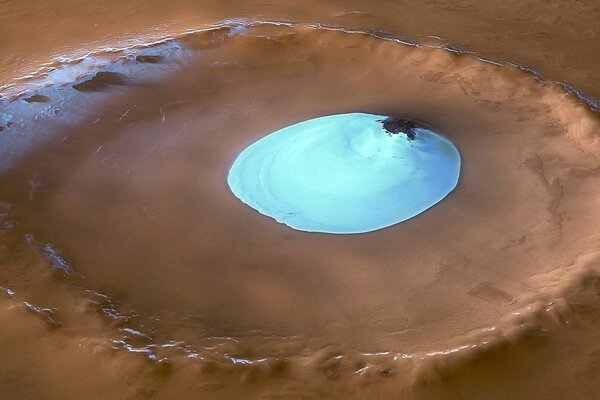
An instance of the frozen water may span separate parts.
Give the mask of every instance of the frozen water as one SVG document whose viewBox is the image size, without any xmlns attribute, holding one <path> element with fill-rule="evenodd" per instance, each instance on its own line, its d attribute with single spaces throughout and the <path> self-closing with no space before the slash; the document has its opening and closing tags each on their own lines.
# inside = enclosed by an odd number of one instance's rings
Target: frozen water
<svg viewBox="0 0 600 400">
<path fill-rule="evenodd" d="M 409 121 L 362 113 L 349 113 L 315 118 L 286 127 L 266 136 L 247 147 L 235 160 L 229 172 L 228 183 L 233 193 L 243 202 L 262 213 L 297 230 L 341 234 L 369 232 L 390 226 L 413 217 L 442 200 L 457 184 L 460 171 L 460 156 L 454 145 L 443 136 Z"/>
</svg>

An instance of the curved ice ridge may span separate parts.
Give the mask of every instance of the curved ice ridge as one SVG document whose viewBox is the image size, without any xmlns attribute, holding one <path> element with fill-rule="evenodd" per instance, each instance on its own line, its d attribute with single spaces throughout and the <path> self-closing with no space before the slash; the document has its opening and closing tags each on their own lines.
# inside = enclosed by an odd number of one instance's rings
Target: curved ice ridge
<svg viewBox="0 0 600 400">
<path fill-rule="evenodd" d="M 183 38 L 196 34 L 206 32 L 213 32 L 224 29 L 229 30 L 229 36 L 247 33 L 248 29 L 269 26 L 285 26 L 291 28 L 305 28 L 315 30 L 339 31 L 349 34 L 360 34 L 413 47 L 436 48 L 460 55 L 469 55 L 482 62 L 500 66 L 506 66 L 515 68 L 531 74 L 537 81 L 543 83 L 547 82 L 559 85 L 565 92 L 573 95 L 580 101 L 584 103 L 592 110 L 596 111 L 600 110 L 600 103 L 595 99 L 590 97 L 567 82 L 563 81 L 542 79 L 539 70 L 533 67 L 501 59 L 495 59 L 489 58 L 475 51 L 446 43 L 422 43 L 417 40 L 400 37 L 396 34 L 386 31 L 325 24 L 316 22 L 308 23 L 293 22 L 288 20 L 260 20 L 245 18 L 229 18 L 204 26 L 186 29 L 172 34 L 164 34 L 155 36 L 143 35 L 143 39 L 138 38 L 127 40 L 119 46 L 104 46 L 88 51 L 54 57 L 50 61 L 41 64 L 39 68 L 24 75 L 16 78 L 14 82 L 0 83 L 0 101 L 13 99 L 27 93 L 28 90 L 34 90 L 49 84 L 47 78 L 54 72 L 65 66 L 73 66 L 100 55 L 109 53 L 114 54 L 122 53 L 125 57 L 145 50 L 172 44 Z M 442 40 L 435 36 L 427 36 L 431 39 Z M 102 63 L 97 67 L 103 67 Z"/>
<path fill-rule="evenodd" d="M 242 201 L 258 211 L 297 230 L 340 234 L 369 232 L 390 226 L 413 217 L 439 202 L 457 186 L 460 169 L 460 157 L 457 149 L 449 140 L 428 129 L 402 119 L 363 113 L 349 113 L 316 118 L 301 122 L 279 130 L 263 138 L 246 148 L 233 163 L 228 176 L 228 183 L 233 193 Z"/>
</svg>

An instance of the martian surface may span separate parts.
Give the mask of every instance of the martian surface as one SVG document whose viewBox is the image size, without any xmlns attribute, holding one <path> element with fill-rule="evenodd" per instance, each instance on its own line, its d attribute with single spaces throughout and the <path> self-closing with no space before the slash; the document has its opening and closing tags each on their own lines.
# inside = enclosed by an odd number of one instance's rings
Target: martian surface
<svg viewBox="0 0 600 400">
<path fill-rule="evenodd" d="M 275 400 L 318 399 L 404 400 L 595 399 L 600 391 L 600 127 L 599 26 L 600 6 L 594 2 L 395 1 L 286 0 L 281 2 L 190 0 L 25 1 L 0 0 L 0 365 L 0 399 L 240 399 Z"/>
</svg>

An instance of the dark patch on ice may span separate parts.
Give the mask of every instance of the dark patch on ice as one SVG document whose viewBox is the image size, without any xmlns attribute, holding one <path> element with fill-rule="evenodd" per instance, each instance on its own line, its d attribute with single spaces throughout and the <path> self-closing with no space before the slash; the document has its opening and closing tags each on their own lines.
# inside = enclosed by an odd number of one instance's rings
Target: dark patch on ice
<svg viewBox="0 0 600 400">
<path fill-rule="evenodd" d="M 166 59 L 162 56 L 158 55 L 139 55 L 134 59 L 139 63 L 147 63 L 154 64 L 161 63 Z"/>
<path fill-rule="evenodd" d="M 46 103 L 51 101 L 51 99 L 44 95 L 36 94 L 24 99 L 23 100 L 28 103 Z"/>
<path fill-rule="evenodd" d="M 102 91 L 114 86 L 125 86 L 129 84 L 129 78 L 124 74 L 116 72 L 100 71 L 95 74 L 92 78 L 77 84 L 73 85 L 73 88 L 81 92 L 87 92 Z"/>
<path fill-rule="evenodd" d="M 398 117 L 389 117 L 382 121 L 384 130 L 390 135 L 394 134 L 398 134 L 402 133 L 406 135 L 409 140 L 415 140 L 417 132 L 416 131 L 417 128 L 423 128 L 416 122 L 411 120 Z"/>
<path fill-rule="evenodd" d="M 11 121 L 7 121 L 4 125 L 1 124 L 1 120 L 0 122 L 0 132 L 1 132 L 9 128 L 13 123 Z"/>
</svg>

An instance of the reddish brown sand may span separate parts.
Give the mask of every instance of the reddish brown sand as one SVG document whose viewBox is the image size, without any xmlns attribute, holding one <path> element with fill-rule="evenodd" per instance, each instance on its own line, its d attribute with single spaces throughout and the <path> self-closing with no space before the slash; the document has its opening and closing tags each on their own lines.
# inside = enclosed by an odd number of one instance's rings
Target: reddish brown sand
<svg viewBox="0 0 600 400">
<path fill-rule="evenodd" d="M 489 2 L 361 2 L 201 3 L 181 1 L 57 2 L 3 1 L 0 10 L 0 194 L 0 398 L 42 399 L 596 399 L 600 392 L 600 233 L 597 222 L 600 180 L 600 121 L 592 99 L 600 97 L 598 40 L 600 7 L 584 2 L 530 2 L 526 5 Z M 345 112 L 399 115 L 425 122 L 450 137 L 461 153 L 463 164 L 459 186 L 448 198 L 418 217 L 384 230 L 361 235 L 326 235 L 295 231 L 253 211 L 230 194 L 225 177 L 233 159 L 247 145 L 275 129 L 309 118 Z M 464 47 L 476 53 L 471 55 L 444 45 Z M 509 63 L 541 69 L 537 74 Z M 243 24 L 223 19 L 245 17 Z M 568 82 L 582 93 L 555 81 Z"/>
</svg>

